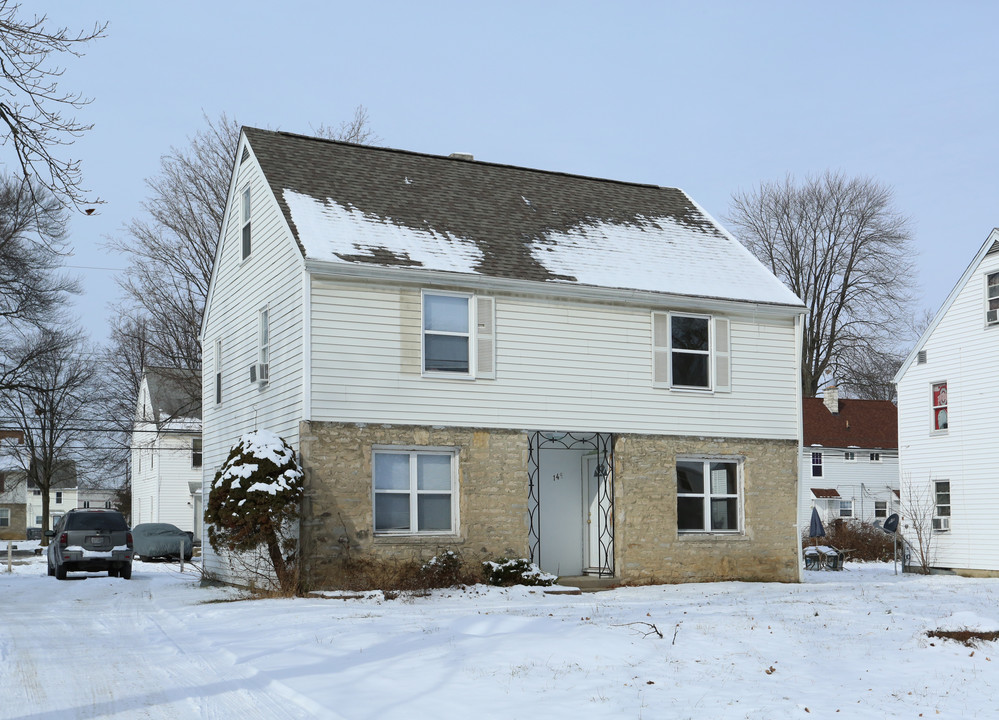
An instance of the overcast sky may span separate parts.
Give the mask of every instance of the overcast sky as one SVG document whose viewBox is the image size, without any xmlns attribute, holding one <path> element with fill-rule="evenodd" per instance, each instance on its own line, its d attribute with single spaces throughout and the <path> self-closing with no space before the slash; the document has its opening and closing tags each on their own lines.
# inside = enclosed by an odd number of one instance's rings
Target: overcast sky
<svg viewBox="0 0 999 720">
<path fill-rule="evenodd" d="M 77 304 L 84 325 L 99 342 L 105 338 L 110 302 L 116 298 L 113 269 L 125 263 L 100 245 L 142 211 L 146 179 L 158 173 L 160 155 L 185 144 L 211 118 L 224 112 L 247 125 L 307 133 L 321 124 L 339 124 L 363 103 L 382 145 L 430 153 L 470 152 L 481 160 L 682 188 L 717 218 L 725 218 L 732 193 L 790 174 L 800 178 L 830 170 L 868 176 L 894 188 L 898 210 L 910 217 L 918 253 L 920 305 L 936 310 L 999 219 L 999 63 L 995 58 L 995 30 L 999 25 L 999 2 L 853 2 L 503 2 L 213 2 L 178 0 L 168 3 L 122 2 L 54 3 L 49 11 L 52 22 L 82 28 L 98 20 L 109 20 L 108 37 L 93 44 L 83 59 L 68 59 L 62 86 L 95 98 L 77 117 L 96 126 L 70 150 L 83 164 L 86 186 L 106 201 L 95 216 L 72 219 L 73 264 L 87 291 Z"/>
</svg>

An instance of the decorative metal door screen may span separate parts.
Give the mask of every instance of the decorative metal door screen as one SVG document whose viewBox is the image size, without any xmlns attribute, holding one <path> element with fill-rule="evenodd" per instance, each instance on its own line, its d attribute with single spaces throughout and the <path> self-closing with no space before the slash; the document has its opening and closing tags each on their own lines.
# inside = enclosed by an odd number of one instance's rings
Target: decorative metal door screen
<svg viewBox="0 0 999 720">
<path fill-rule="evenodd" d="M 541 496 L 539 482 L 541 454 L 545 449 L 578 449 L 594 451 L 597 457 L 596 472 L 600 481 L 598 485 L 596 520 L 599 558 L 590 558 L 591 564 L 597 568 L 599 577 L 614 575 L 613 539 L 614 534 L 613 449 L 613 436 L 608 433 L 574 433 L 543 431 L 536 431 L 529 434 L 529 457 L 528 461 L 529 477 L 528 513 L 529 521 L 529 549 L 531 562 L 540 565 L 542 549 L 541 544 Z"/>
</svg>

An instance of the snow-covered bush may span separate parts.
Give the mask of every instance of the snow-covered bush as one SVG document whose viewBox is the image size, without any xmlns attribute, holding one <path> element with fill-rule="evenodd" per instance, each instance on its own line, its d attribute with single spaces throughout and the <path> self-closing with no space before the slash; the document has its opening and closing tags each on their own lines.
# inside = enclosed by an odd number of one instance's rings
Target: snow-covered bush
<svg viewBox="0 0 999 720">
<path fill-rule="evenodd" d="M 497 561 L 485 561 L 483 565 L 489 584 L 500 586 L 519 585 L 542 586 L 551 586 L 556 582 L 557 576 L 545 572 L 528 560 L 523 558 L 517 559 L 501 558 Z"/>
<path fill-rule="evenodd" d="M 459 554 L 451 550 L 446 550 L 439 553 L 421 566 L 420 572 L 423 588 L 444 588 L 465 584 L 468 573 L 462 558 Z"/>
<path fill-rule="evenodd" d="M 265 430 L 256 430 L 243 435 L 235 445 L 213 480 L 205 514 L 210 544 L 216 552 L 243 553 L 266 552 L 280 587 L 285 592 L 294 591 L 296 583 L 297 520 L 299 516 L 303 474 L 293 449 L 275 433 Z"/>
</svg>

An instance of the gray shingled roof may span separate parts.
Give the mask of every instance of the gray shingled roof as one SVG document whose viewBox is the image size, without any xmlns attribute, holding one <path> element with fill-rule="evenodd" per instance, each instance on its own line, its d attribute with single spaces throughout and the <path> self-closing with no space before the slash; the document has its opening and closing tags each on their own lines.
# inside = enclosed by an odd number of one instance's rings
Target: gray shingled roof
<svg viewBox="0 0 999 720">
<path fill-rule="evenodd" d="M 675 271 L 678 279 L 690 274 L 679 265 L 688 257 L 692 266 L 701 256 L 714 267 L 701 284 L 704 290 L 691 293 L 692 281 L 676 283 L 680 293 L 799 305 L 797 299 L 681 190 L 344 143 L 246 127 L 242 129 L 304 256 L 331 262 L 463 271 L 497 278 L 582 284 L 672 292 L 667 282 L 630 280 L 631 270 L 650 264 Z M 728 275 L 728 287 L 720 288 L 717 274 Z M 351 235 L 349 242 L 331 235 Z M 329 238 L 329 248 L 316 240 Z"/>
<path fill-rule="evenodd" d="M 161 423 L 176 419 L 200 418 L 201 405 L 199 397 L 192 397 L 192 389 L 200 390 L 200 375 L 193 371 L 156 367 L 146 367 L 144 372 L 149 391 L 155 422 Z"/>
</svg>

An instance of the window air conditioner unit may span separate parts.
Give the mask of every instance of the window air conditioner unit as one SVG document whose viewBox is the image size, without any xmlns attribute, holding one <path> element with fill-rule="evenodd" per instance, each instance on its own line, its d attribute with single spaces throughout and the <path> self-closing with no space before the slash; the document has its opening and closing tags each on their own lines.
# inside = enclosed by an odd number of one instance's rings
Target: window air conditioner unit
<svg viewBox="0 0 999 720">
<path fill-rule="evenodd" d="M 999 308 L 994 310 L 987 310 L 987 324 L 993 324 L 999 322 Z"/>
<path fill-rule="evenodd" d="M 250 383 L 267 384 L 269 377 L 269 369 L 267 363 L 255 363 L 249 367 L 250 375 Z"/>
<path fill-rule="evenodd" d="M 946 517 L 939 517 L 933 518 L 932 525 L 933 529 L 939 531 L 948 531 L 950 528 L 950 518 Z"/>
</svg>

